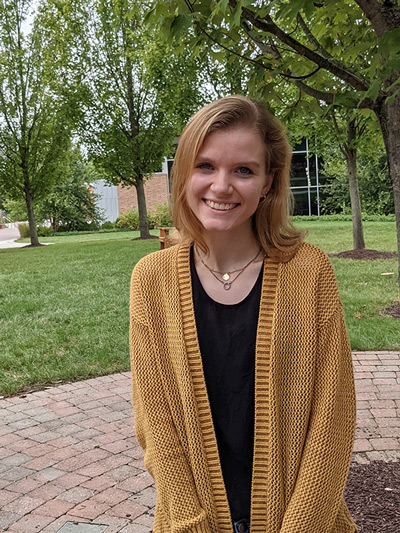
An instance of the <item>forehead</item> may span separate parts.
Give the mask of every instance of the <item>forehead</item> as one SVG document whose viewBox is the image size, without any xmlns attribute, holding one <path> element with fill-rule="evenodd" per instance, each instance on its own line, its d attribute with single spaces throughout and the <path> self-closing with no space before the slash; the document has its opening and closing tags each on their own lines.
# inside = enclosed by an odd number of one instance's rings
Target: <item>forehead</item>
<svg viewBox="0 0 400 533">
<path fill-rule="evenodd" d="M 208 134 L 205 138 L 203 143 L 198 150 L 197 157 L 200 157 L 206 154 L 218 153 L 220 155 L 248 154 L 254 157 L 265 157 L 265 144 L 260 134 L 255 129 L 248 126 L 234 126 L 236 127 L 223 128 L 215 130 Z"/>
</svg>

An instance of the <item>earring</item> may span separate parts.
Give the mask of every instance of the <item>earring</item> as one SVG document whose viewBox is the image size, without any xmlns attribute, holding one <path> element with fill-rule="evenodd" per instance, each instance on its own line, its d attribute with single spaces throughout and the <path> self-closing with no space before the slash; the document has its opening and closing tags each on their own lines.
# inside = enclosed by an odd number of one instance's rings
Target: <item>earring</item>
<svg viewBox="0 0 400 533">
<path fill-rule="evenodd" d="M 264 202 L 267 196 L 268 192 L 267 190 L 260 198 L 260 203 Z"/>
</svg>

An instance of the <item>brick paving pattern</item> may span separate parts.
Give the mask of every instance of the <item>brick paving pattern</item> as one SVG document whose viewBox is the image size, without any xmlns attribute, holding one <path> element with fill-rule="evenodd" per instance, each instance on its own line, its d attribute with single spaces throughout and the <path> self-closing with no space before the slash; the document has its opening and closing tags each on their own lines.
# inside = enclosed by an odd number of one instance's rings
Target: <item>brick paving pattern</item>
<svg viewBox="0 0 400 533">
<path fill-rule="evenodd" d="M 155 496 L 155 490 L 149 475 L 144 469 L 142 452 L 135 438 L 131 405 L 131 382 L 129 373 L 121 373 L 80 382 L 67 384 L 41 391 L 0 400 L 0 532 L 17 533 L 45 532 L 50 533 L 103 531 L 107 533 L 149 533 L 152 527 Z M 353 354 L 357 393 L 357 430 L 353 458 L 354 463 L 367 463 L 373 460 L 400 461 L 400 352 L 358 352 Z"/>
</svg>

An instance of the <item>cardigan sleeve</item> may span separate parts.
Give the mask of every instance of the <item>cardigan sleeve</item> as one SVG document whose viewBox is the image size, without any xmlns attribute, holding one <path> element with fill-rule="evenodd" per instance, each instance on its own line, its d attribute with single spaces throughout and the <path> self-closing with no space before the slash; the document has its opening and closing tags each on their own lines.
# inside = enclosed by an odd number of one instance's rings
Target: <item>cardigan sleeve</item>
<svg viewBox="0 0 400 533">
<path fill-rule="evenodd" d="M 354 439 L 356 415 L 355 393 L 351 352 L 344 321 L 342 306 L 340 302 L 332 269 L 329 265 L 325 270 L 318 295 L 320 312 L 320 317 L 315 364 L 314 386 L 310 417 L 295 488 L 285 513 L 280 533 L 328 533 L 332 531 L 351 533 L 358 531 L 350 516 L 343 518 L 343 494 L 349 469 Z"/>
<path fill-rule="evenodd" d="M 138 441 L 145 453 L 144 459 L 146 468 L 154 479 L 157 493 L 156 521 L 153 533 L 163 532 L 196 533 L 211 533 L 206 513 L 201 507 L 197 493 L 191 469 L 184 452 L 176 430 L 166 395 L 165 395 L 158 362 L 158 354 L 148 327 L 140 318 L 145 318 L 146 312 L 141 295 L 141 284 L 135 273 L 132 277 L 131 290 L 130 349 L 133 387 L 133 402 L 136 434 Z"/>
</svg>

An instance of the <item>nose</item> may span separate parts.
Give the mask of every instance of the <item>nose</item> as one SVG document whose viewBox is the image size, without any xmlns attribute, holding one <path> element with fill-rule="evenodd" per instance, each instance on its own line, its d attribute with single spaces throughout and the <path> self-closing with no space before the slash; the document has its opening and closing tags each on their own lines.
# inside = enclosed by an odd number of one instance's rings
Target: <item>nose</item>
<svg viewBox="0 0 400 533">
<path fill-rule="evenodd" d="M 223 170 L 219 170 L 213 174 L 213 180 L 210 188 L 213 193 L 217 195 L 224 195 L 229 194 L 232 190 L 232 185 L 229 173 Z"/>
</svg>

